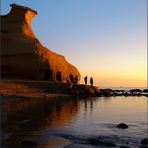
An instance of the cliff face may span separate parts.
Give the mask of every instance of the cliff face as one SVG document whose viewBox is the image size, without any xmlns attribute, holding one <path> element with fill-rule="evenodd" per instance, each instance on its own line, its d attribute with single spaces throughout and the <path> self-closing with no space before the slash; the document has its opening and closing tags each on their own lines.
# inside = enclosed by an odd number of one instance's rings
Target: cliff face
<svg viewBox="0 0 148 148">
<path fill-rule="evenodd" d="M 45 48 L 35 36 L 31 28 L 31 21 L 33 17 L 37 14 L 37 12 L 27 7 L 21 6 L 15 4 L 11 4 L 12 9 L 11 10 L 9 14 L 2 16 L 1 17 L 1 70 L 1 74 L 2 78 L 9 78 L 26 79 L 49 80 L 62 82 L 66 82 L 68 79 L 70 82 L 70 77 L 73 77 L 78 76 L 78 83 L 80 80 L 80 74 L 76 68 L 74 66 L 67 62 L 64 56 L 57 54 L 46 48 Z"/>
</svg>

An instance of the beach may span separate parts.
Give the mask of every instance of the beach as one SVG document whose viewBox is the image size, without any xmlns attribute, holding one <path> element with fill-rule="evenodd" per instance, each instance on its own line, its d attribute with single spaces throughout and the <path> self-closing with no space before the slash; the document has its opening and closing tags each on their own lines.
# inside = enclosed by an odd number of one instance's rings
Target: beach
<svg viewBox="0 0 148 148">
<path fill-rule="evenodd" d="M 11 0 L 2 0 L 1 5 L 1 13 L 0 17 L 1 23 L 1 29 L 0 33 L 1 43 L 1 48 L 0 55 L 1 59 L 0 66 L 0 94 L 1 112 L 0 116 L 1 120 L 1 147 L 4 148 L 110 148 L 147 148 L 148 144 L 147 108 L 148 102 L 147 67 L 147 0 L 98 0 L 48 1 L 44 4 L 42 0 L 35 1 L 17 0 L 14 2 Z"/>
<path fill-rule="evenodd" d="M 2 146 L 8 148 L 13 145 L 17 148 L 32 146 L 36 146 L 42 148 L 61 148 L 94 147 L 107 147 L 107 145 L 111 145 L 115 147 L 120 147 L 124 146 L 129 147 L 137 147 L 141 146 L 141 140 L 146 138 L 147 128 L 146 126 L 147 124 L 146 118 L 147 110 L 146 108 L 147 98 L 143 96 L 139 97 L 135 96 L 124 97 L 126 96 L 108 97 L 96 97 L 80 98 L 76 96 L 66 94 L 56 93 L 48 93 L 42 90 L 37 87 L 32 86 L 32 89 L 27 89 L 26 81 L 21 82 L 11 81 L 2 81 L 1 86 L 1 99 L 2 111 L 1 115 L 2 119 Z M 127 129 L 120 129 L 116 128 L 117 124 L 122 122 L 126 123 L 130 127 Z M 42 82 L 36 82 L 34 81 L 29 84 L 36 83 L 37 84 Z"/>
<path fill-rule="evenodd" d="M 16 148 L 18 147 L 22 147 L 21 142 L 22 141 L 18 141 L 18 143 L 15 143 L 18 137 L 17 129 L 14 128 L 20 128 L 19 126 L 25 124 L 27 124 L 28 120 L 23 119 L 15 119 L 17 118 L 12 119 L 11 124 L 15 124 L 12 126 L 16 126 L 18 127 L 11 127 L 10 129 L 9 122 L 9 114 L 11 117 L 11 112 L 13 115 L 13 112 L 18 111 L 27 110 L 31 109 L 34 105 L 42 103 L 42 102 L 51 101 L 55 99 L 60 99 L 71 96 L 62 92 L 62 94 L 58 89 L 51 93 L 46 92 L 45 87 L 47 88 L 47 86 L 49 82 L 41 81 L 42 82 L 33 81 L 13 80 L 2 80 L 0 84 L 1 102 L 1 108 L 2 106 L 1 113 L 1 122 L 2 126 L 1 133 L 1 141 L 10 147 L 14 144 Z M 45 143 L 45 139 L 42 141 L 39 137 L 38 140 L 43 142 L 44 146 L 48 144 L 48 147 L 57 148 L 69 143 L 69 141 L 63 138 L 51 136 L 47 138 L 49 139 Z M 16 136 L 14 141 L 10 138 L 13 134 L 14 137 L 16 133 Z M 8 131 L 4 131 L 5 127 L 8 128 Z M 35 112 L 34 116 L 38 116 L 37 112 L 36 114 Z M 7 122 L 7 118 L 8 120 L 8 124 L 6 124 Z M 7 141 L 8 138 L 9 139 L 9 138 L 11 139 Z M 16 121 L 17 120 L 17 123 L 15 123 Z M 30 129 L 25 129 L 28 130 Z"/>
</svg>

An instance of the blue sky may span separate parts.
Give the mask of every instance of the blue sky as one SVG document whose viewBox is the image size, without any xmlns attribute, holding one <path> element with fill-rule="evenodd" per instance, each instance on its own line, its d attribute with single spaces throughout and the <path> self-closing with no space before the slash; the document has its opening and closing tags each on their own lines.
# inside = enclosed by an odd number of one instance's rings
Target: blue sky
<svg viewBox="0 0 148 148">
<path fill-rule="evenodd" d="M 147 72 L 147 0 L 50 0 L 46 1 L 40 0 L 1 0 L 1 13 L 5 14 L 9 12 L 10 8 L 9 4 L 13 3 L 17 3 L 31 8 L 37 10 L 38 15 L 33 18 L 32 25 L 33 30 L 37 37 L 41 41 L 43 45 L 52 50 L 65 56 L 68 61 L 76 66 L 80 72 L 82 77 L 82 84 L 84 76 L 93 76 L 95 85 L 104 86 L 146 86 Z"/>
</svg>

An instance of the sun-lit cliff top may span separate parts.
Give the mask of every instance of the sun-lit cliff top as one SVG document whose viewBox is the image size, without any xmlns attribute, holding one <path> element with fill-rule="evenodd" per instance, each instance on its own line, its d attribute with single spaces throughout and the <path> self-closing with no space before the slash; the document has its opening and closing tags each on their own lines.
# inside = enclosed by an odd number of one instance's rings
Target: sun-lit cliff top
<svg viewBox="0 0 148 148">
<path fill-rule="evenodd" d="M 37 11 L 34 10 L 28 7 L 22 6 L 15 3 L 9 5 L 13 8 L 20 8 L 25 10 L 29 10 L 33 12 L 37 15 Z"/>
</svg>

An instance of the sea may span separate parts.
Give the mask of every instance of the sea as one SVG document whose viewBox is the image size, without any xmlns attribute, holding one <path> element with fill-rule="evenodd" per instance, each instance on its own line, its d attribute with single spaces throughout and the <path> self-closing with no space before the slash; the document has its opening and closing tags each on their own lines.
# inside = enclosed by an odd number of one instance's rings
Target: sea
<svg viewBox="0 0 148 148">
<path fill-rule="evenodd" d="M 107 88 L 114 90 L 123 90 L 128 91 L 134 89 L 140 89 L 141 90 L 148 89 L 148 87 L 128 87 L 122 86 L 118 87 L 106 86 L 98 86 L 98 88 L 105 89 L 109 89 Z"/>
<path fill-rule="evenodd" d="M 115 147 L 124 148 L 122 147 L 131 148 L 137 148 L 142 147 L 141 141 L 148 136 L 147 115 L 147 97 L 143 96 L 127 96 L 129 97 L 121 96 L 117 96 L 115 97 L 91 97 L 87 98 L 69 97 L 59 97 L 52 99 L 42 98 L 44 99 L 28 99 L 16 100 L 14 104 L 9 103 L 3 104 L 2 109 L 2 113 L 6 115 L 6 117 L 2 123 L 2 130 L 3 136 L 2 147 L 9 148 L 15 147 L 16 148 L 20 148 L 26 146 L 36 145 L 40 148 L 100 148 Z M 128 125 L 128 128 L 124 129 L 117 128 L 117 124 L 124 123 Z"/>
</svg>

